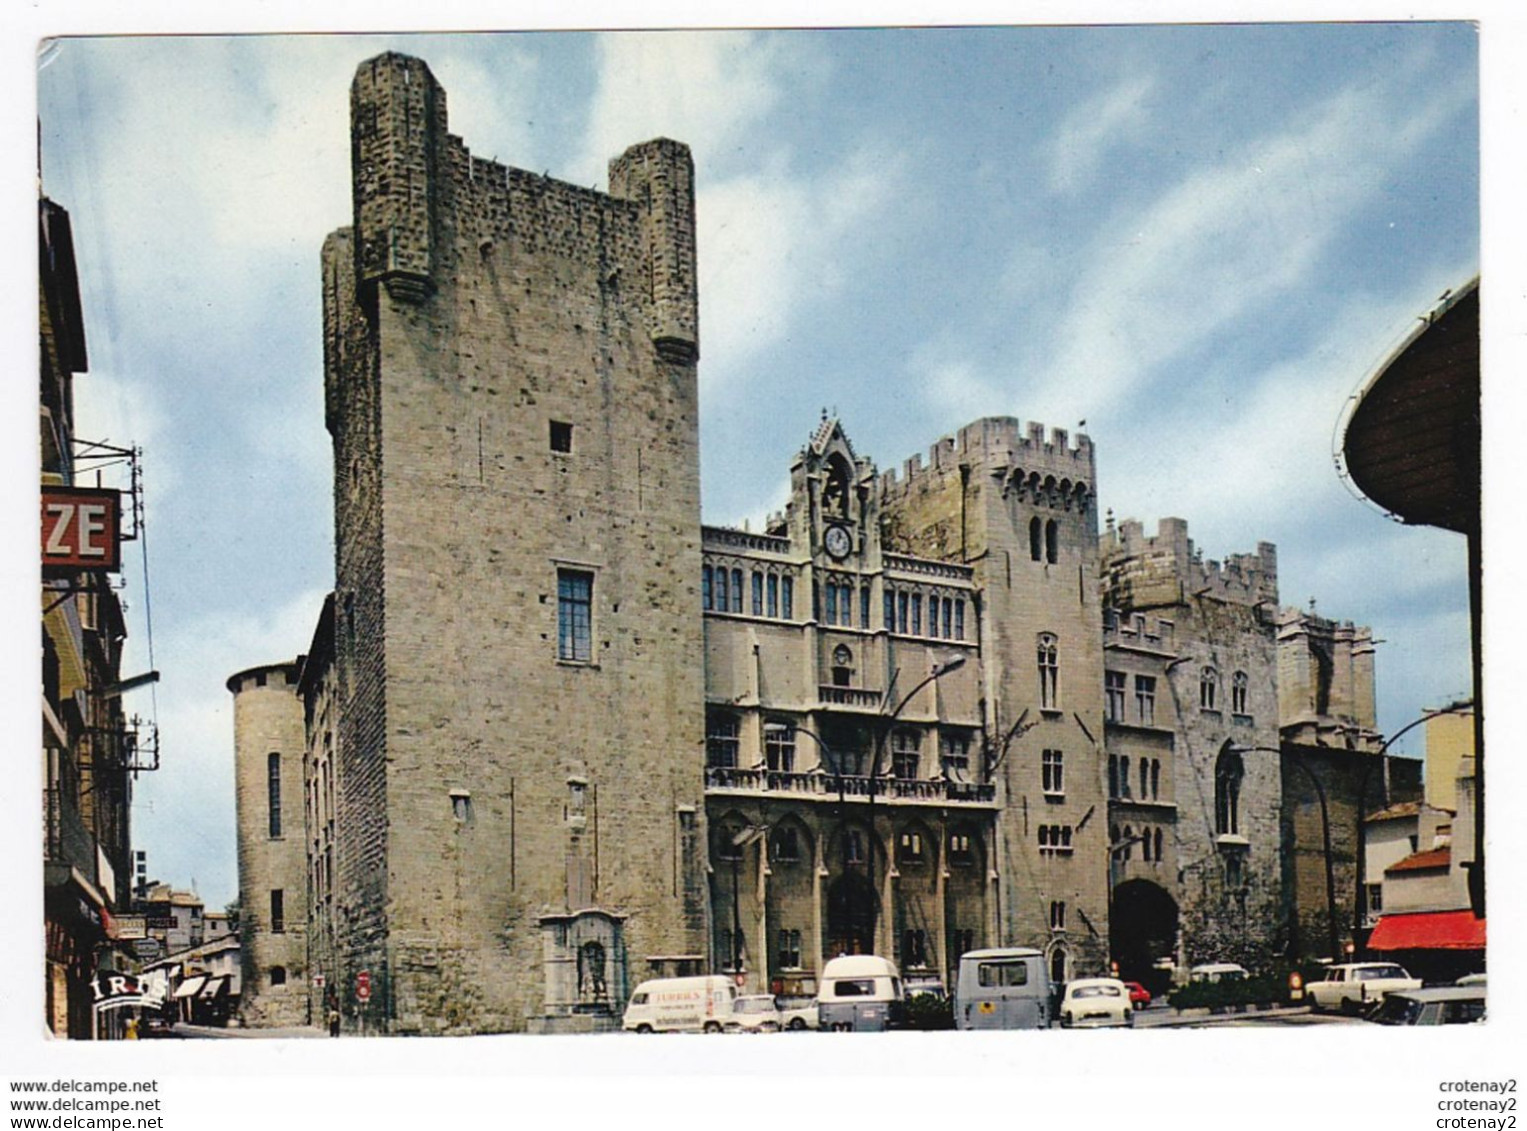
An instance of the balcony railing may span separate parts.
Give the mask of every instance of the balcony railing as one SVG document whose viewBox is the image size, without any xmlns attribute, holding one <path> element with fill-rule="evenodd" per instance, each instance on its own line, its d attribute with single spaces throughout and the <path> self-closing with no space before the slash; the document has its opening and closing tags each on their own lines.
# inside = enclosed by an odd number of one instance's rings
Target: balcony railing
<svg viewBox="0 0 1527 1131">
<path fill-rule="evenodd" d="M 820 701 L 825 704 L 875 710 L 879 711 L 882 701 L 882 693 L 876 690 L 830 685 L 819 685 Z"/>
<path fill-rule="evenodd" d="M 865 775 L 838 775 L 826 770 L 806 772 L 769 770 L 765 768 L 709 767 L 706 772 L 706 789 L 778 794 L 832 801 L 838 800 L 866 801 L 872 796 L 880 801 L 894 803 L 995 805 L 995 788 L 993 784 L 955 782 L 946 780 L 910 779 L 883 776 L 872 779 Z"/>
</svg>

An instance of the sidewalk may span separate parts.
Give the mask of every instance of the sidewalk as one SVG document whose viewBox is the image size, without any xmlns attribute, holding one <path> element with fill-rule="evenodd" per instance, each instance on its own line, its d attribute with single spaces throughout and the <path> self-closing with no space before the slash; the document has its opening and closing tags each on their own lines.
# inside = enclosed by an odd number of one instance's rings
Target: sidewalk
<svg viewBox="0 0 1527 1131">
<path fill-rule="evenodd" d="M 1311 1009 L 1306 1005 L 1293 1006 L 1251 1006 L 1242 1011 L 1211 1012 L 1208 1008 L 1193 1008 L 1182 1010 L 1171 1009 L 1155 1012 L 1148 1010 L 1135 1014 L 1134 1028 L 1206 1026 L 1224 1022 L 1243 1020 L 1250 1017 L 1282 1017 L 1309 1014 Z"/>
<path fill-rule="evenodd" d="M 305 1026 L 281 1028 L 225 1028 L 181 1023 L 173 1026 L 172 1032 L 179 1037 L 198 1039 L 202 1038 L 221 1039 L 330 1039 L 325 1029 Z"/>
</svg>

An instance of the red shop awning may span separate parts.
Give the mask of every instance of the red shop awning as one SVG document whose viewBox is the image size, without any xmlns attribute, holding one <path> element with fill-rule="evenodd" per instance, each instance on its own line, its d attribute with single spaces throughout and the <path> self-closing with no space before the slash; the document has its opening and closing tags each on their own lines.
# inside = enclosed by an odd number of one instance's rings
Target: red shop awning
<svg viewBox="0 0 1527 1131">
<path fill-rule="evenodd" d="M 1481 950 L 1485 948 L 1486 921 L 1475 918 L 1470 910 L 1383 915 L 1368 940 L 1368 950 L 1391 951 L 1420 949 Z"/>
</svg>

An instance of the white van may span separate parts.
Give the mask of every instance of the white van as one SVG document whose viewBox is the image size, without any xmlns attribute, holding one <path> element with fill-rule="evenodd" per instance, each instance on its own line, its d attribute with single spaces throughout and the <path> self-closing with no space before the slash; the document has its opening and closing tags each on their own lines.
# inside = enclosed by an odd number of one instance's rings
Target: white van
<svg viewBox="0 0 1527 1131">
<path fill-rule="evenodd" d="M 871 955 L 835 957 L 824 965 L 817 996 L 819 1028 L 828 1031 L 878 1031 L 899 1026 L 902 1021 L 904 994 L 899 971 L 894 963 L 884 958 Z"/>
<path fill-rule="evenodd" d="M 640 983 L 630 997 L 623 1019 L 623 1029 L 637 1033 L 678 1032 L 720 1033 L 733 1017 L 736 989 L 730 978 L 712 975 L 651 980 Z"/>
<path fill-rule="evenodd" d="M 957 1030 L 1049 1028 L 1051 990 L 1042 952 L 1033 948 L 994 948 L 967 952 L 961 956 L 956 982 L 954 1019 Z"/>
</svg>

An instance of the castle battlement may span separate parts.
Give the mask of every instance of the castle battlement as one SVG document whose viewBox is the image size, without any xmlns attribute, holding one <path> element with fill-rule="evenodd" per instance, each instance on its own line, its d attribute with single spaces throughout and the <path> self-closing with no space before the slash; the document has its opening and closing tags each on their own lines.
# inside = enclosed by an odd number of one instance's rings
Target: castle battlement
<svg viewBox="0 0 1527 1131">
<path fill-rule="evenodd" d="M 1158 602 L 1163 591 L 1178 591 L 1180 600 L 1198 597 L 1250 605 L 1277 602 L 1277 557 L 1274 543 L 1259 542 L 1255 553 L 1230 554 L 1221 560 L 1206 560 L 1187 533 L 1188 523 L 1179 517 L 1160 518 L 1156 535 L 1146 536 L 1142 522 L 1128 518 L 1114 527 L 1111 522 L 1100 543 L 1104 572 L 1116 595 L 1154 593 Z"/>
<path fill-rule="evenodd" d="M 1041 422 L 1028 422 L 1026 429 L 1017 417 L 984 417 L 964 426 L 956 434 L 943 436 L 929 448 L 926 464 L 920 453 L 904 461 L 900 474 L 892 468 L 879 476 L 882 498 L 894 498 L 918 489 L 927 480 L 938 482 L 962 466 L 979 469 L 997 479 L 1065 495 L 1092 493 L 1095 474 L 1093 447 L 1089 437 L 1080 432 L 1073 447 L 1068 429 L 1047 427 Z"/>
</svg>

